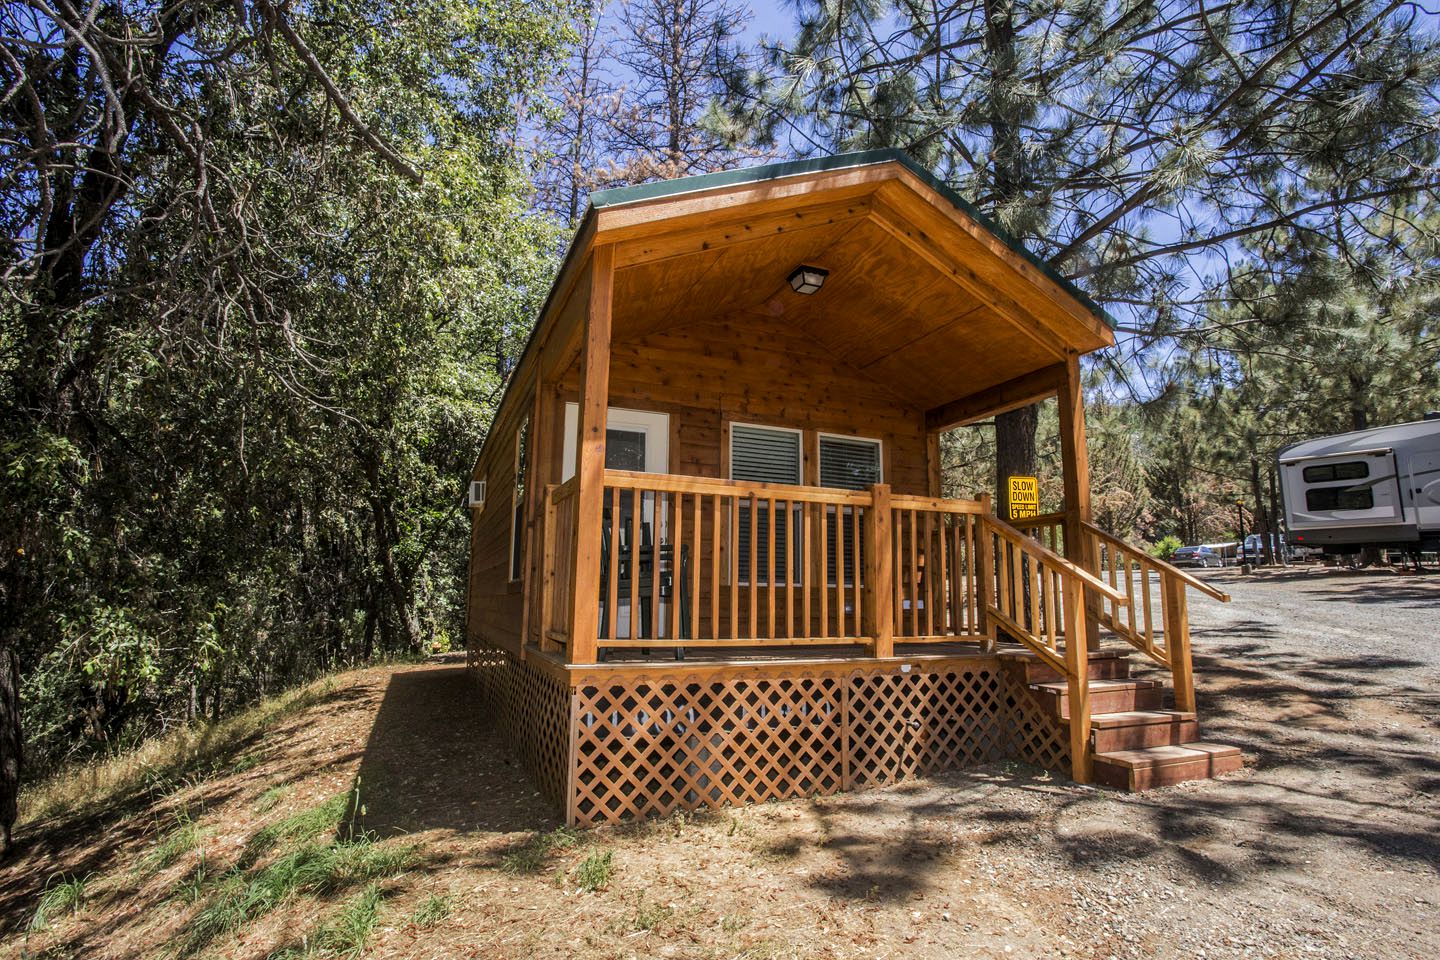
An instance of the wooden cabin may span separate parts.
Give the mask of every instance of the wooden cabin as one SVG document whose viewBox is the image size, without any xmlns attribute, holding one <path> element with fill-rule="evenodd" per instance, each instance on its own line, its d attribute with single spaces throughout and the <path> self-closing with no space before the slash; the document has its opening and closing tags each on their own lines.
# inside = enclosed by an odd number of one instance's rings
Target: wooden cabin
<svg viewBox="0 0 1440 960">
<path fill-rule="evenodd" d="M 1223 593 L 1092 527 L 1079 357 L 1114 342 L 1108 317 L 900 152 L 881 151 L 759 167 L 596 193 L 506 392 L 474 470 L 467 635 L 471 669 L 507 735 L 569 823 L 595 824 L 695 808 L 826 794 L 1009 757 L 1130 790 L 1209 775 L 1239 766 L 1238 750 L 1198 742 L 1186 609 L 1188 588 L 1225 600 Z M 1065 469 L 1063 511 L 1009 522 L 993 514 L 989 501 L 942 498 L 939 457 L 941 432 L 1056 395 Z M 1154 678 L 1130 677 L 1131 660 L 1153 665 Z"/>
</svg>

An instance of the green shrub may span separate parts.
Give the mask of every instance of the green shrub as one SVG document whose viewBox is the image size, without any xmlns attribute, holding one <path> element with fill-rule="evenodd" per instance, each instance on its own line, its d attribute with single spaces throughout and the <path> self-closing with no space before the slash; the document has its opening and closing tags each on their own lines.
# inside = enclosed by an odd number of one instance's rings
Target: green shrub
<svg viewBox="0 0 1440 960">
<path fill-rule="evenodd" d="M 576 880 L 580 888 L 588 892 L 596 892 L 609 886 L 614 871 L 613 860 L 613 851 L 598 851 L 593 852 L 582 861 L 576 871 Z"/>
<path fill-rule="evenodd" d="M 450 915 L 452 906 L 450 897 L 434 894 L 430 894 L 410 918 L 412 924 L 421 929 L 430 929 Z"/>
<path fill-rule="evenodd" d="M 1163 560 L 1169 560 L 1173 554 L 1184 544 L 1179 538 L 1173 535 L 1166 535 L 1158 540 L 1150 549 L 1151 555 Z"/>
</svg>

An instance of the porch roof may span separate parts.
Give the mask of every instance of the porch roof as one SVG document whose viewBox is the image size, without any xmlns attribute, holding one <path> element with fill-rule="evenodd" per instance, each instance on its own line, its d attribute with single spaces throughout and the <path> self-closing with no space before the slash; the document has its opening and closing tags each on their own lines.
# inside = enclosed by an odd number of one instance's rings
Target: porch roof
<svg viewBox="0 0 1440 960">
<path fill-rule="evenodd" d="M 602 286 L 610 292 L 611 340 L 629 340 L 690 323 L 751 317 L 790 324 L 830 351 L 839 361 L 887 386 L 903 404 L 926 412 L 929 429 L 944 429 L 1053 394 L 1068 358 L 1114 344 L 1113 321 L 1101 308 L 901 151 L 879 150 L 773 164 L 598 192 L 594 194 L 502 404 L 502 417 L 516 388 L 527 389 L 542 364 L 547 379 L 567 367 L 579 353 L 596 262 L 614 264 Z M 820 292 L 805 297 L 790 290 L 786 278 L 801 263 L 830 271 Z"/>
</svg>

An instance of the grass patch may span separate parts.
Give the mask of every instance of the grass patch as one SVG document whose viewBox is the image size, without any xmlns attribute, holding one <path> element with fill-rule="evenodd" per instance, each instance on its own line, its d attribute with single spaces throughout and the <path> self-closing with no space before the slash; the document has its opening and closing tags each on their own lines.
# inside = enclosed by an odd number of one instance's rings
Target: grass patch
<svg viewBox="0 0 1440 960">
<path fill-rule="evenodd" d="M 203 832 L 198 823 L 192 819 L 187 808 L 183 807 L 176 813 L 176 825 L 156 843 L 154 847 L 141 859 L 140 868 L 145 875 L 153 875 L 173 865 L 186 855 L 199 848 L 203 837 Z"/>
<path fill-rule="evenodd" d="M 318 806 L 299 811 L 277 822 L 262 828 L 249 838 L 238 862 L 239 867 L 248 868 L 282 843 L 308 841 L 324 833 L 333 833 L 338 831 L 351 807 L 351 793 L 336 795 Z"/>
<path fill-rule="evenodd" d="M 430 929 L 448 917 L 452 910 L 452 902 L 450 897 L 430 893 L 410 918 L 410 922 L 419 929 Z"/>
<path fill-rule="evenodd" d="M 78 913 L 83 907 L 88 894 L 87 890 L 91 875 L 83 877 L 73 876 L 67 877 L 58 874 L 50 878 L 27 928 L 29 933 L 37 933 L 48 928 L 53 920 L 59 917 Z"/>
<path fill-rule="evenodd" d="M 608 850 L 602 851 L 597 850 L 593 852 L 580 863 L 575 872 L 576 882 L 581 889 L 591 893 L 605 889 L 609 884 L 614 874 L 613 851 Z"/>
<path fill-rule="evenodd" d="M 222 877 L 209 900 L 193 918 L 177 944 L 180 956 L 191 956 L 219 938 L 260 917 L 299 894 L 328 895 L 402 873 L 413 861 L 414 849 L 378 845 L 367 835 L 336 842 L 333 835 L 350 808 L 351 793 L 339 795 L 316 807 L 300 811 L 255 833 L 236 865 Z M 261 858 L 278 847 L 281 853 L 263 867 L 254 866 Z M 315 839 L 326 832 L 332 835 L 324 841 Z"/>
<path fill-rule="evenodd" d="M 196 723 L 151 740 L 124 755 L 68 769 L 23 791 L 20 801 L 21 824 L 74 812 L 108 808 L 144 793 L 163 792 L 218 774 L 236 771 L 236 758 L 257 738 L 284 718 L 315 704 L 335 688 L 335 678 L 328 677 L 274 697 L 218 723 Z M 259 759 L 258 753 L 239 758 L 239 766 Z"/>
<path fill-rule="evenodd" d="M 359 894 L 345 903 L 333 919 L 320 928 L 313 936 L 307 936 L 299 947 L 291 947 L 270 954 L 267 960 L 306 960 L 319 957 L 358 957 L 373 936 L 379 917 L 384 895 L 377 884 L 370 883 Z"/>
<path fill-rule="evenodd" d="M 257 799 L 254 805 L 254 809 L 257 814 L 264 814 L 269 812 L 281 803 L 293 790 L 290 784 L 277 784 L 266 789 Z"/>
<path fill-rule="evenodd" d="M 655 932 L 674 915 L 674 908 L 664 904 L 647 904 L 642 893 L 637 904 L 633 920 L 635 929 L 648 932 Z"/>
<path fill-rule="evenodd" d="M 510 874 L 532 874 L 540 872 L 545 866 L 551 854 L 559 850 L 574 848 L 583 842 L 583 837 L 575 828 L 561 827 L 546 833 L 534 833 L 524 841 L 508 850 L 501 859 L 501 868 Z"/>
</svg>

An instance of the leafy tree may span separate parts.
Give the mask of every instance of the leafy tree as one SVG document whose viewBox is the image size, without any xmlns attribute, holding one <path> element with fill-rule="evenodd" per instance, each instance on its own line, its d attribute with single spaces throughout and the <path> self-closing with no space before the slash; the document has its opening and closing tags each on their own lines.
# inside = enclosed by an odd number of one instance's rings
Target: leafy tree
<svg viewBox="0 0 1440 960">
<path fill-rule="evenodd" d="M 0 10 L 0 56 L 7 95 L 0 103 L 0 212 L 7 238 L 0 257 L 0 656 L 15 656 L 28 718 L 31 770 L 38 773 L 71 756 L 118 747 L 180 718 L 210 715 L 311 673 L 456 632 L 465 539 L 460 483 L 551 270 L 553 236 L 523 215 L 526 192 L 515 154 L 517 106 L 546 79 L 568 37 L 566 5 L 442 0 L 404 9 L 376 3 L 137 3 L 9 5 Z M 12 819 L 19 714 L 0 710 L 0 821 Z"/>
</svg>

